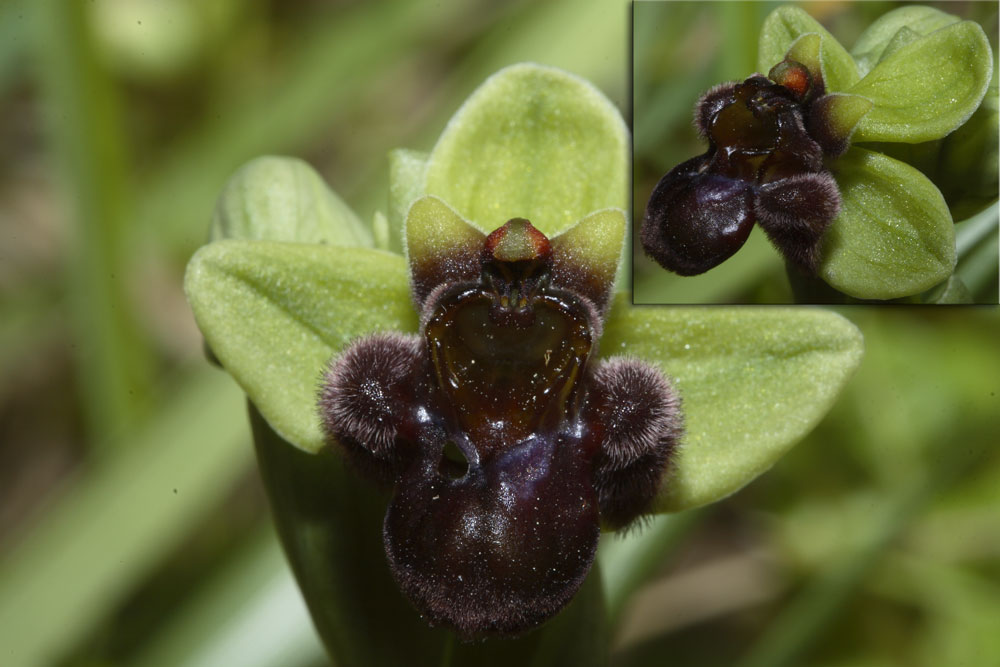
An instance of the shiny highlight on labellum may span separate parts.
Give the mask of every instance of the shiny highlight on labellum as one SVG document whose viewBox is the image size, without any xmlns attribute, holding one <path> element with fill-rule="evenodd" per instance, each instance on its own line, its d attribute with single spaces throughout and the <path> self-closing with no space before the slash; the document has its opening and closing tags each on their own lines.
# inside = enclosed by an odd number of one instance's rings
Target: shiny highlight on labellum
<svg viewBox="0 0 1000 667">
<path fill-rule="evenodd" d="M 613 528 L 625 527 L 650 510 L 681 434 L 680 401 L 669 380 L 657 368 L 629 358 L 596 359 L 598 337 L 612 293 L 608 273 L 579 263 L 578 238 L 569 233 L 549 239 L 524 219 L 512 219 L 487 237 L 462 221 L 461 233 L 442 235 L 449 252 L 414 256 L 415 240 L 410 243 L 414 299 L 421 314 L 420 334 L 379 333 L 353 341 L 326 371 L 318 403 L 329 442 L 343 452 L 358 473 L 392 488 L 383 526 L 384 545 L 390 570 L 404 594 L 430 623 L 450 627 L 464 638 L 520 635 L 553 616 L 572 599 L 592 566 L 602 523 Z"/>
<path fill-rule="evenodd" d="M 808 34 L 799 39 L 783 61 L 774 66 L 766 77 L 756 73 L 741 83 L 724 83 L 708 91 L 696 104 L 694 119 L 697 130 L 710 143 L 706 153 L 676 166 L 659 181 L 648 202 L 639 237 L 646 254 L 668 270 L 686 276 L 703 273 L 732 256 L 746 241 L 754 223 L 759 224 L 786 260 L 804 274 L 816 274 L 821 238 L 839 211 L 840 196 L 836 182 L 824 164 L 824 159 L 844 154 L 857 121 L 870 107 L 870 102 L 854 96 L 826 93 L 819 61 L 820 35 Z"/>
</svg>

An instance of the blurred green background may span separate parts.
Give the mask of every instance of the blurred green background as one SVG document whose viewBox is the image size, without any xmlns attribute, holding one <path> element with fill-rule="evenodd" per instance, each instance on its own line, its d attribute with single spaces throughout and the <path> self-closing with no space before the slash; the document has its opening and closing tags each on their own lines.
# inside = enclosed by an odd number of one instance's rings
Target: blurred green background
<svg viewBox="0 0 1000 667">
<path fill-rule="evenodd" d="M 306 667 L 328 665 L 277 544 L 254 463 L 243 398 L 229 377 L 203 360 L 201 342 L 180 288 L 185 262 L 205 236 L 215 197 L 229 174 L 250 157 L 271 152 L 306 158 L 366 220 L 385 203 L 387 150 L 398 145 L 427 150 L 456 108 L 479 82 L 502 65 L 527 59 L 563 67 L 593 80 L 628 116 L 629 4 L 624 2 L 374 2 L 138 0 L 7 0 L 0 4 L 0 560 L 0 664 L 10 667 L 164 665 Z M 612 536 L 601 549 L 611 618 L 615 624 L 615 665 L 908 665 L 995 664 L 1000 656 L 1000 427 L 1000 316 L 992 309 L 855 308 L 842 311 L 864 330 L 868 351 L 861 369 L 827 420 L 770 473 L 722 504 L 653 522 L 645 553 Z M 695 34 L 660 35 L 665 45 L 722 41 L 730 58 L 752 58 L 732 35 L 756 31 L 749 15 L 765 8 L 711 9 L 730 17 Z"/>
<path fill-rule="evenodd" d="M 758 34 L 765 17 L 781 2 L 639 2 L 634 3 L 633 74 L 634 117 L 634 209 L 640 221 L 651 193 L 659 179 L 674 166 L 707 150 L 707 143 L 698 137 L 692 122 L 694 106 L 701 95 L 716 84 L 745 79 L 756 71 Z M 915 145 L 868 145 L 916 166 L 941 189 L 957 223 L 956 231 L 959 262 L 956 272 L 969 288 L 975 303 L 996 304 L 1000 298 L 998 288 L 997 129 L 997 29 L 997 2 L 930 2 L 925 4 L 979 23 L 989 37 L 994 57 L 993 79 L 980 111 L 969 121 L 969 127 L 946 138 L 947 146 L 939 154 L 937 141 Z M 685 278 L 667 271 L 645 256 L 636 237 L 634 272 L 636 303 L 793 303 L 783 259 L 770 244 L 762 230 L 755 226 L 746 245 L 730 259 L 705 274 Z M 909 2 L 798 2 L 849 50 L 866 27 L 883 14 Z M 965 152 L 958 164 L 945 164 L 948 152 L 956 153 L 955 145 L 974 133 L 976 150 Z"/>
</svg>

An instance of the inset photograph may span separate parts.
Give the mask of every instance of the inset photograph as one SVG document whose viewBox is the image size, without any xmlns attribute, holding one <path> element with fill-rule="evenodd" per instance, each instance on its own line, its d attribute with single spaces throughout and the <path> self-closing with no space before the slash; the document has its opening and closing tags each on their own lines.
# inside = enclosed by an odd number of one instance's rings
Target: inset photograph
<svg viewBox="0 0 1000 667">
<path fill-rule="evenodd" d="M 817 303 L 998 304 L 998 169 L 997 4 L 993 2 L 910 4 L 883 2 L 830 3 L 688 2 L 638 2 L 633 3 L 634 253 L 634 300 L 636 304 Z"/>
</svg>

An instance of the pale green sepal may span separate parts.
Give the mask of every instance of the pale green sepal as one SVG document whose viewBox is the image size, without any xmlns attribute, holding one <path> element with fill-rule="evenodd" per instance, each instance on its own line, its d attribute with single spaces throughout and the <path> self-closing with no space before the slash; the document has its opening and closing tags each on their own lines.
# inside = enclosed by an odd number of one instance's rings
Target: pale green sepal
<svg viewBox="0 0 1000 667">
<path fill-rule="evenodd" d="M 417 320 L 410 301 L 408 269 L 402 256 L 371 249 L 289 243 L 227 240 L 203 246 L 188 263 L 184 287 L 199 327 L 217 358 L 279 434 L 300 448 L 315 453 L 324 443 L 317 414 L 316 400 L 320 377 L 332 357 L 354 338 L 380 330 L 417 331 Z"/>
<path fill-rule="evenodd" d="M 855 84 L 859 78 L 854 60 L 839 42 L 821 25 L 801 8 L 785 5 L 773 10 L 765 20 L 760 33 L 758 56 L 758 71 L 767 72 L 776 64 L 784 59 L 787 52 L 802 35 L 813 33 L 820 35 L 822 41 L 821 50 L 821 60 L 823 76 L 827 92 L 844 90 Z"/>
<path fill-rule="evenodd" d="M 425 152 L 403 149 L 396 149 L 389 152 L 388 229 L 388 250 L 401 254 L 404 252 L 403 229 L 407 212 L 414 201 L 424 194 L 424 184 L 429 155 Z"/>
<path fill-rule="evenodd" d="M 880 153 L 853 147 L 837 161 L 835 173 L 842 199 L 841 211 L 823 238 L 819 274 L 829 285 L 846 294 L 861 299 L 894 299 L 922 292 L 945 280 L 953 271 L 956 259 L 953 221 L 941 193 L 923 174 L 911 166 Z"/>
<path fill-rule="evenodd" d="M 531 64 L 521 64 L 505 68 L 488 79 L 469 98 L 451 120 L 431 153 L 424 192 L 443 198 L 465 218 L 484 231 L 491 231 L 514 217 L 526 218 L 549 238 L 596 210 L 628 207 L 630 164 L 628 131 L 617 109 L 603 94 L 585 80 L 558 69 Z"/>
<path fill-rule="evenodd" d="M 710 503 L 737 491 L 771 466 L 818 423 L 831 406 L 860 361 L 864 343 L 859 329 L 842 317 L 826 310 L 803 308 L 768 308 L 632 307 L 624 294 L 619 296 L 609 316 L 601 346 L 601 356 L 627 355 L 655 363 L 670 377 L 681 397 L 686 429 L 673 470 L 667 476 L 655 509 L 661 512 L 678 511 Z"/>
<path fill-rule="evenodd" d="M 908 37 L 896 38 L 899 31 L 904 29 L 919 36 L 923 36 L 961 20 L 957 16 L 951 15 L 931 7 L 919 5 L 911 5 L 888 12 L 872 23 L 857 40 L 851 52 L 857 62 L 859 73 L 863 77 L 884 57 L 884 53 L 894 40 L 904 40 Z"/>
<path fill-rule="evenodd" d="M 317 172 L 305 162 L 297 158 L 265 156 L 249 161 L 231 176 L 217 202 L 210 230 L 210 242 L 225 239 L 264 240 L 369 247 L 373 245 L 372 232 L 338 196 L 332 192 Z"/>
<path fill-rule="evenodd" d="M 979 25 L 971 21 L 963 21 L 938 30 L 897 50 L 876 65 L 866 77 L 848 91 L 871 100 L 875 105 L 859 124 L 853 141 L 880 141 L 918 143 L 942 138 L 964 123 L 978 107 L 986 92 L 992 73 L 992 54 L 987 37 Z"/>
</svg>

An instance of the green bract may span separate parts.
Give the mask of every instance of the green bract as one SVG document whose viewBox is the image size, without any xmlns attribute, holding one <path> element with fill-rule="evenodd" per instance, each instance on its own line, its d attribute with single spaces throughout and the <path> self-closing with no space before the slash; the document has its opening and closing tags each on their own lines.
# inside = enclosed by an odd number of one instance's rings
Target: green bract
<svg viewBox="0 0 1000 667">
<path fill-rule="evenodd" d="M 388 211 L 380 237 L 388 248 L 404 250 L 408 256 L 371 247 L 371 235 L 355 233 L 358 217 L 330 203 L 340 200 L 316 184 L 316 175 L 297 161 L 272 160 L 242 169 L 224 192 L 213 237 L 190 261 L 184 286 L 199 325 L 215 356 L 246 392 L 253 406 L 255 438 L 267 486 L 275 505 L 280 532 L 321 634 L 336 654 L 375 661 L 394 645 L 393 628 L 367 623 L 360 639 L 344 629 L 358 596 L 350 573 L 330 573 L 331 566 L 361 567 L 342 544 L 360 529 L 353 508 L 335 507 L 319 517 L 310 498 L 344 498 L 322 488 L 317 471 L 331 469 L 329 484 L 345 483 L 334 449 L 326 448 L 316 409 L 317 386 L 324 367 L 353 338 L 381 330 L 418 331 L 410 290 L 413 266 L 471 247 L 468 240 L 515 217 L 525 217 L 551 237 L 553 252 L 571 255 L 590 280 L 609 285 L 620 262 L 626 229 L 628 133 L 615 107 L 590 85 L 560 70 L 519 64 L 491 77 L 459 111 L 430 155 L 400 150 L 391 155 Z M 793 310 L 632 308 L 621 294 L 610 309 L 599 351 L 601 356 L 630 355 L 654 363 L 675 379 L 687 421 L 687 437 L 658 504 L 659 511 L 675 511 L 708 503 L 732 493 L 765 470 L 822 418 L 861 359 L 862 339 L 856 328 L 837 314 L 819 310 Z M 544 651 L 560 653 L 579 643 L 579 624 L 562 636 L 555 629 L 568 618 L 593 618 L 572 605 L 548 626 Z M 442 632 L 406 626 L 415 633 L 413 660 L 419 664 L 441 656 Z M 456 649 L 486 659 L 487 649 L 470 645 Z M 598 649 L 588 649 L 580 659 L 601 662 Z M 600 604 L 600 596 L 587 594 L 579 604 Z M 276 177 L 253 180 L 264 169 L 274 170 Z"/>
<path fill-rule="evenodd" d="M 804 36 L 819 35 L 822 41 L 820 61 L 827 92 L 848 94 L 871 105 L 866 111 L 860 102 L 836 110 L 853 129 L 852 142 L 900 142 L 910 144 L 941 139 L 966 122 L 984 100 L 992 74 L 992 54 L 988 39 L 979 25 L 928 7 L 908 6 L 887 13 L 861 34 L 851 54 L 802 9 L 786 6 L 771 12 L 761 29 L 758 66 L 764 73 Z M 945 281 L 955 268 L 955 249 L 951 215 L 936 187 L 919 171 L 884 155 L 854 150 L 829 164 L 842 193 L 842 208 L 826 235 L 819 275 L 834 288 L 855 298 L 890 299 L 916 294 Z"/>
</svg>

